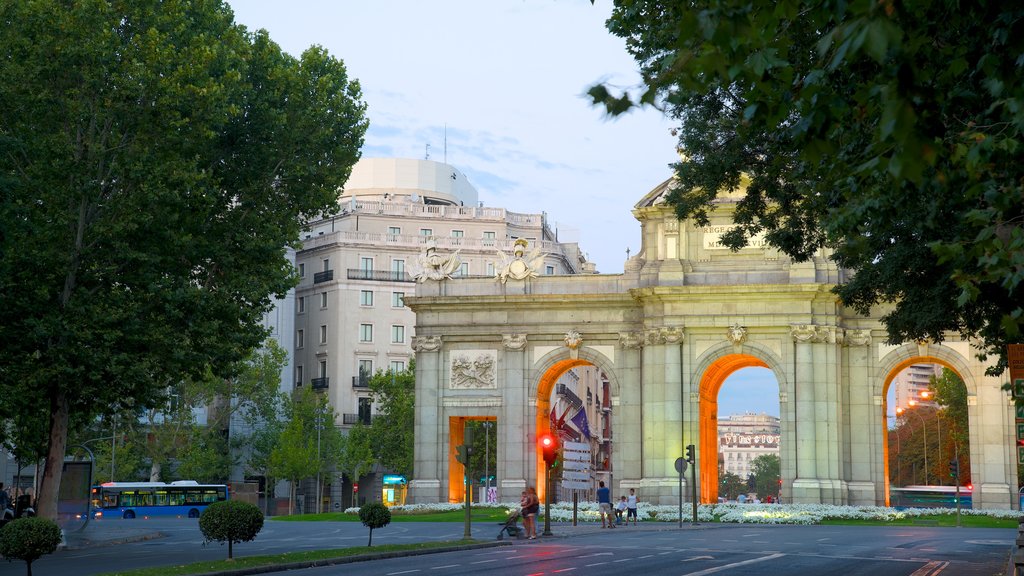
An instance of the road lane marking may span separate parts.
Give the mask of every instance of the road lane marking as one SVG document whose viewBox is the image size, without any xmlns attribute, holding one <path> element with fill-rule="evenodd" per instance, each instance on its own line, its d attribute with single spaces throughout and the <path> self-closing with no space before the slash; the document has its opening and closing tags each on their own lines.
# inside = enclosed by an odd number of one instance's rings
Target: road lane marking
<svg viewBox="0 0 1024 576">
<path fill-rule="evenodd" d="M 412 570 L 408 570 L 389 573 L 385 576 L 396 576 L 398 575 L 412 573 L 420 571 L 419 569 L 414 569 Z"/>
<path fill-rule="evenodd" d="M 459 565 L 461 564 L 451 564 L 453 565 L 449 565 L 439 566 L 431 568 L 433 570 L 444 569 L 461 566 Z"/>
<path fill-rule="evenodd" d="M 774 559 L 785 556 L 785 554 L 780 553 L 772 555 L 719 566 L 700 571 L 685 574 L 684 576 L 703 576 L 742 566 L 748 565 Z"/>
<path fill-rule="evenodd" d="M 633 560 L 634 559 L 629 558 L 626 558 L 622 559 L 614 560 L 613 563 L 626 562 Z"/>
<path fill-rule="evenodd" d="M 576 567 L 570 567 L 568 568 L 561 569 L 557 570 L 554 570 L 553 573 L 558 573 L 572 571 L 576 569 Z"/>
<path fill-rule="evenodd" d="M 591 567 L 603 565 L 609 563 L 607 562 L 598 562 L 600 563 L 596 563 L 585 565 L 585 567 Z"/>
<path fill-rule="evenodd" d="M 499 561 L 496 559 L 487 559 L 489 560 L 484 560 L 472 562 L 472 564 L 478 564 L 489 563 Z"/>
<path fill-rule="evenodd" d="M 949 562 L 947 561 L 931 561 L 910 575 L 911 576 L 933 576 L 937 575 L 948 566 Z"/>
<path fill-rule="evenodd" d="M 644 559 L 649 558 L 654 556 L 650 554 L 647 555 L 644 555 L 637 558 L 640 559 Z"/>
</svg>

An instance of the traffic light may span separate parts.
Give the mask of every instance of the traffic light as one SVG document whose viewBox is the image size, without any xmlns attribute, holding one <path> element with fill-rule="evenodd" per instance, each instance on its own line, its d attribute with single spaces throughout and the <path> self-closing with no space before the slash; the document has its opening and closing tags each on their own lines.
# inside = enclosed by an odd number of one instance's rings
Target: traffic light
<svg viewBox="0 0 1024 576">
<path fill-rule="evenodd" d="M 549 468 L 554 467 L 557 460 L 559 444 L 557 438 L 551 434 L 544 434 L 537 440 L 544 459 Z"/>
<path fill-rule="evenodd" d="M 686 445 L 686 461 L 691 464 L 695 463 L 694 445 Z"/>
<path fill-rule="evenodd" d="M 468 466 L 469 464 L 471 450 L 469 445 L 463 444 L 458 446 L 457 447 L 457 453 L 456 457 L 457 461 L 464 465 L 464 466 Z"/>
<path fill-rule="evenodd" d="M 950 476 L 954 478 L 959 478 L 959 463 L 957 459 L 952 459 L 949 463 L 949 468 Z"/>
</svg>

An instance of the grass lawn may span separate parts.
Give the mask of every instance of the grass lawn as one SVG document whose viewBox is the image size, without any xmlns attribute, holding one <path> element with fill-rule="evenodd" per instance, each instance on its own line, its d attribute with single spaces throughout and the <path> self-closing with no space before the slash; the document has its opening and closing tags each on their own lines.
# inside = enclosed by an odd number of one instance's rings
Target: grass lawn
<svg viewBox="0 0 1024 576">
<path fill-rule="evenodd" d="M 328 550 L 296 552 L 275 555 L 240 557 L 231 560 L 207 561 L 181 565 L 148 568 L 119 572 L 104 573 L 98 576 L 186 576 L 235 569 L 332 559 L 354 556 L 367 553 L 404 552 L 479 543 L 473 540 L 460 540 L 412 544 L 382 545 L 370 547 L 357 547 Z"/>
<path fill-rule="evenodd" d="M 392 510 L 391 522 L 464 522 L 465 516 L 464 510 L 457 510 L 442 512 L 423 512 L 411 513 Z M 272 517 L 272 521 L 326 521 L 359 522 L 358 514 L 331 513 L 311 514 Z M 476 522 L 502 522 L 506 520 L 507 514 L 505 510 L 501 508 L 471 508 L 471 521 Z"/>
<path fill-rule="evenodd" d="M 929 526 L 956 527 L 956 514 L 935 514 L 890 521 L 863 520 L 847 519 L 826 519 L 821 521 L 820 525 L 847 525 L 870 526 Z M 1001 519 L 985 516 L 961 515 L 961 526 L 972 528 L 1018 528 L 1018 521 L 1013 519 Z"/>
</svg>

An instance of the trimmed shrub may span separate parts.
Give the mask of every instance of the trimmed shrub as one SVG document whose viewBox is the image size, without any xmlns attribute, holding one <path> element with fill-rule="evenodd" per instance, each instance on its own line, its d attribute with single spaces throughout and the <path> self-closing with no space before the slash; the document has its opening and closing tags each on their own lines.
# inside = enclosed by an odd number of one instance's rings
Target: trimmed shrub
<svg viewBox="0 0 1024 576">
<path fill-rule="evenodd" d="M 359 510 L 359 516 L 363 525 L 370 528 L 368 547 L 372 546 L 372 532 L 374 528 L 381 528 L 389 524 L 391 520 L 391 512 L 382 502 L 373 502 L 364 505 Z"/>
<path fill-rule="evenodd" d="M 253 540 L 262 528 L 264 523 L 264 517 L 258 507 L 246 502 L 229 500 L 214 503 L 208 506 L 199 519 L 199 527 L 205 539 L 204 544 L 215 541 L 221 543 L 228 542 L 228 559 L 233 559 L 233 542 L 247 542 Z"/>
<path fill-rule="evenodd" d="M 9 560 L 20 559 L 26 562 L 28 576 L 32 575 L 31 563 L 44 555 L 54 552 L 62 540 L 62 534 L 58 525 L 50 519 L 36 517 L 30 517 L 13 520 L 0 529 L 0 554 Z"/>
</svg>

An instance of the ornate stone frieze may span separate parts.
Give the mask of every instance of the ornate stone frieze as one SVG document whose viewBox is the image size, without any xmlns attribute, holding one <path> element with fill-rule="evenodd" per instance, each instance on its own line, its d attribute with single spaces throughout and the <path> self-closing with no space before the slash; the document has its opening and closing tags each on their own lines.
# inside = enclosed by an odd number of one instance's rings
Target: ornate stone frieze
<svg viewBox="0 0 1024 576">
<path fill-rule="evenodd" d="M 682 327 L 666 327 L 661 329 L 665 342 L 671 344 L 678 343 L 683 340 L 684 332 Z"/>
<path fill-rule="evenodd" d="M 421 352 L 433 352 L 440 349 L 442 341 L 442 337 L 438 335 L 433 336 L 418 336 L 414 337 L 412 344 L 414 351 Z"/>
<path fill-rule="evenodd" d="M 678 232 L 679 226 L 679 220 L 673 216 L 673 217 L 664 219 L 664 229 L 666 233 L 674 233 Z"/>
<path fill-rule="evenodd" d="M 645 331 L 646 341 L 647 345 L 660 345 L 665 343 L 665 334 L 663 333 L 661 328 L 657 328 L 653 329 L 649 329 Z"/>
<path fill-rule="evenodd" d="M 450 381 L 449 388 L 454 389 L 480 389 L 497 388 L 496 377 L 497 351 L 493 350 L 458 350 L 452 352 L 450 358 Z"/>
<path fill-rule="evenodd" d="M 867 346 L 871 344 L 871 335 L 870 330 L 864 329 L 849 329 L 845 331 L 844 344 L 848 346 Z"/>
<path fill-rule="evenodd" d="M 507 350 L 511 350 L 520 351 L 526 348 L 527 340 L 527 336 L 524 332 L 520 334 L 502 334 L 502 341 L 503 347 Z"/>
<path fill-rule="evenodd" d="M 793 324 L 791 327 L 791 335 L 796 342 L 806 343 L 813 342 L 825 342 L 829 334 L 822 327 L 812 324 Z"/>
<path fill-rule="evenodd" d="M 564 340 L 565 344 L 569 349 L 573 350 L 577 350 L 583 341 L 583 337 L 576 329 L 571 329 L 565 333 Z"/>
<path fill-rule="evenodd" d="M 619 334 L 619 347 L 626 349 L 638 349 L 642 347 L 643 343 L 643 337 L 641 333 L 637 332 L 625 332 Z"/>
<path fill-rule="evenodd" d="M 742 344 L 746 341 L 748 332 L 747 328 L 736 323 L 735 323 L 727 329 L 727 338 L 734 346 L 738 346 Z"/>
</svg>

